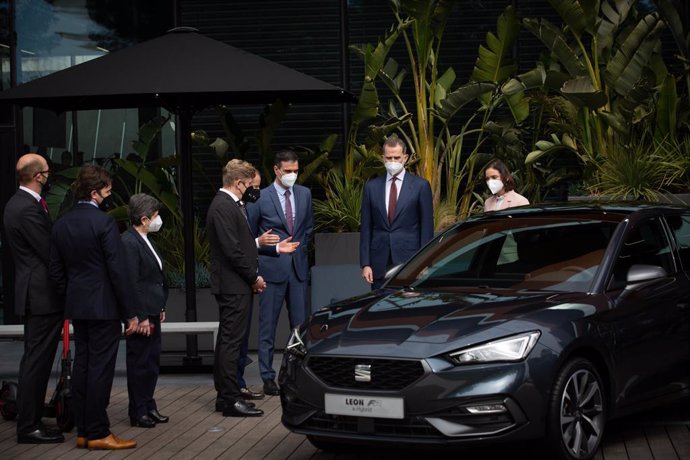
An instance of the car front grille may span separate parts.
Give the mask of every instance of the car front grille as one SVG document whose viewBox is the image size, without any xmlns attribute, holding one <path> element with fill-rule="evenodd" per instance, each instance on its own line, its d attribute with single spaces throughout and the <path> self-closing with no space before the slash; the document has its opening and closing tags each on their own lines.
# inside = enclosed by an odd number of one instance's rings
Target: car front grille
<svg viewBox="0 0 690 460">
<path fill-rule="evenodd" d="M 326 414 L 322 412 L 318 412 L 300 425 L 300 429 L 316 430 L 325 435 L 329 432 L 356 434 L 374 434 L 378 436 L 403 437 L 408 438 L 413 437 L 418 440 L 429 439 L 443 439 L 442 434 L 421 417 L 409 417 L 400 420 L 396 419 L 370 418 Z"/>
<path fill-rule="evenodd" d="M 307 364 L 308 369 L 328 386 L 342 388 L 351 388 L 373 390 L 387 390 L 392 391 L 401 390 L 423 376 L 424 369 L 420 361 L 414 360 L 355 358 L 313 356 L 308 359 Z M 371 381 L 363 382 L 355 380 L 355 365 L 371 365 Z"/>
</svg>

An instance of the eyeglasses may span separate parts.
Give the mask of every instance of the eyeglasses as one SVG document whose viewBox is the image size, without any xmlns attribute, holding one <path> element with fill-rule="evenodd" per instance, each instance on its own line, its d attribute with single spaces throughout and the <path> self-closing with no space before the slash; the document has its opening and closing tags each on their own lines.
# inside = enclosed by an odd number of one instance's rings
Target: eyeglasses
<svg viewBox="0 0 690 460">
<path fill-rule="evenodd" d="M 44 171 L 39 171 L 36 173 L 37 175 L 39 174 L 43 175 L 52 173 L 51 172 L 51 170 L 46 170 Z"/>
</svg>

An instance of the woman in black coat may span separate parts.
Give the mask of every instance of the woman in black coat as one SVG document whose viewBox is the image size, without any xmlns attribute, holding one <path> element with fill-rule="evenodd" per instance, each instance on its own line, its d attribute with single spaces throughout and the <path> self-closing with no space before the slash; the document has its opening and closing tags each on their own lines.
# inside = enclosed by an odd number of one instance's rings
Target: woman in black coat
<svg viewBox="0 0 690 460">
<path fill-rule="evenodd" d="M 129 398 L 129 413 L 131 425 L 148 428 L 153 427 L 158 423 L 167 423 L 169 418 L 159 413 L 153 397 L 160 369 L 161 335 L 160 325 L 165 319 L 165 309 L 168 293 L 163 270 L 163 261 L 148 235 L 159 230 L 162 225 L 162 220 L 159 214 L 160 202 L 147 194 L 136 194 L 131 197 L 129 203 L 129 217 L 132 225 L 121 237 L 125 249 L 127 270 L 137 296 L 133 296 L 140 304 L 140 310 L 148 315 L 150 326 L 149 330 L 128 336 L 126 345 L 127 379 Z"/>
</svg>

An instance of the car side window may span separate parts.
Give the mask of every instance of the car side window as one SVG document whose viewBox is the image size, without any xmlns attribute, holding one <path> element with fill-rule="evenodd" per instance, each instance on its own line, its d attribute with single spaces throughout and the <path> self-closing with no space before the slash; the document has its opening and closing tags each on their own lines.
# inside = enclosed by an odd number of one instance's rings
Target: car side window
<svg viewBox="0 0 690 460">
<path fill-rule="evenodd" d="M 622 246 L 613 270 L 613 275 L 610 285 L 610 289 L 623 289 L 627 283 L 627 273 L 631 266 L 638 264 L 661 266 L 669 274 L 675 272 L 670 245 L 665 233 L 660 219 L 656 217 L 640 223 L 629 232 Z"/>
<path fill-rule="evenodd" d="M 667 216 L 667 221 L 676 240 L 682 266 L 685 271 L 690 271 L 690 214 Z"/>
</svg>

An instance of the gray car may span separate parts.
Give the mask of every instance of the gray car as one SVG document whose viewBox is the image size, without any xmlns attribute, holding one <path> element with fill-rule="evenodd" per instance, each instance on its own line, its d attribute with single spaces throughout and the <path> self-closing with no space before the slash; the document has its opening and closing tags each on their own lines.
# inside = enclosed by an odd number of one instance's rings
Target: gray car
<svg viewBox="0 0 690 460">
<path fill-rule="evenodd" d="M 348 444 L 442 445 L 523 440 L 546 437 L 553 458 L 589 459 L 597 452 L 609 419 L 690 394 L 690 208 L 680 206 L 643 204 L 584 204 L 580 205 L 518 208 L 473 217 L 436 237 L 393 275 L 382 289 L 323 308 L 292 334 L 279 376 L 284 425 L 294 432 L 306 434 L 314 446 L 335 451 Z"/>
</svg>

